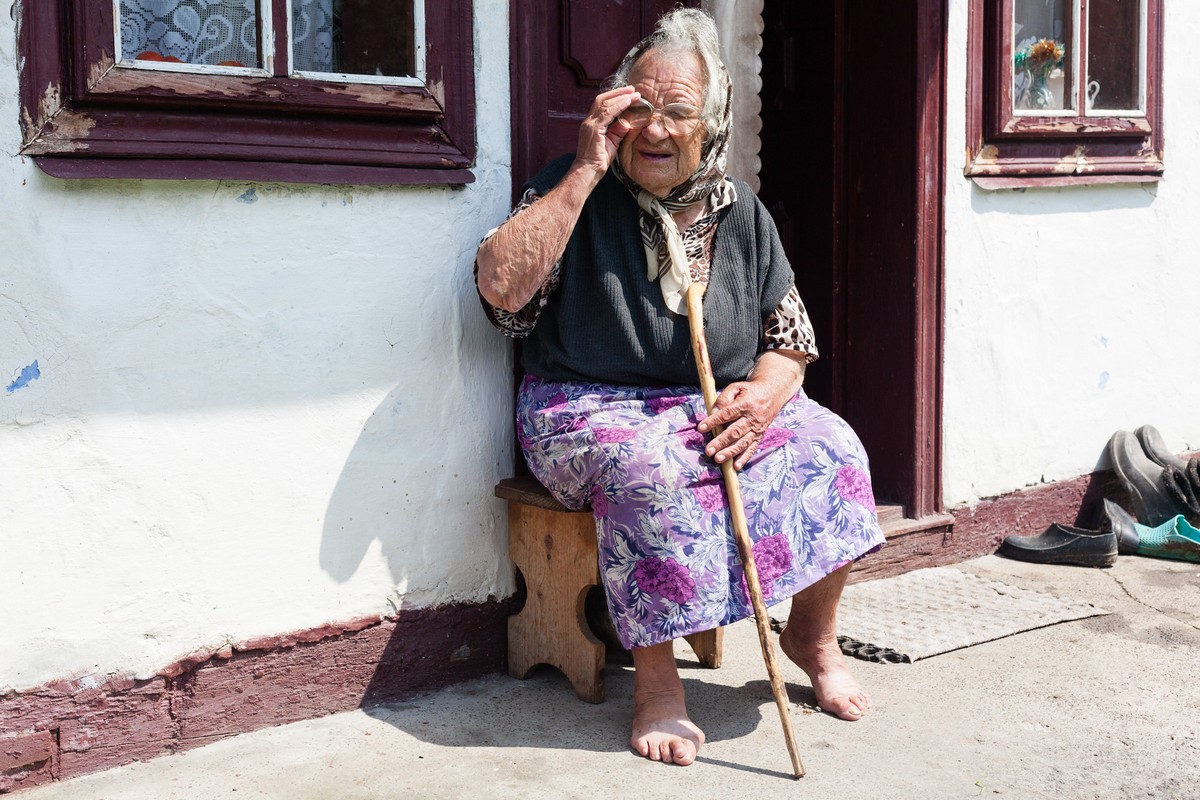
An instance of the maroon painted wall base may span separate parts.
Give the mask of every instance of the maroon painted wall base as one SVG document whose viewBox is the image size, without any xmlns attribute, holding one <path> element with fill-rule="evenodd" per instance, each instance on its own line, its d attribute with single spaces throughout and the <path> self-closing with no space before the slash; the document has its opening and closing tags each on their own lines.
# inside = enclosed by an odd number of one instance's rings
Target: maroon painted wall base
<svg viewBox="0 0 1200 800">
<path fill-rule="evenodd" d="M 149 681 L 116 676 L 98 683 L 93 679 L 63 680 L 0 697 L 0 794 L 187 749 L 233 735 L 271 726 L 396 700 L 504 669 L 506 620 L 511 608 L 506 601 L 406 611 L 383 621 L 373 618 L 286 635 L 262 638 L 213 652 L 194 654 L 166 667 Z"/>
<path fill-rule="evenodd" d="M 886 548 L 856 563 L 851 579 L 855 581 L 892 576 L 920 568 L 952 564 L 994 552 L 1004 537 L 1011 535 L 1036 535 L 1052 522 L 1071 524 L 1087 528 L 1098 528 L 1102 498 L 1109 497 L 1127 506 L 1125 495 L 1113 471 L 1106 470 L 1055 483 L 1029 488 L 982 501 L 975 508 L 966 507 L 952 511 L 954 521 L 952 526 L 941 526 L 888 538 Z"/>
</svg>

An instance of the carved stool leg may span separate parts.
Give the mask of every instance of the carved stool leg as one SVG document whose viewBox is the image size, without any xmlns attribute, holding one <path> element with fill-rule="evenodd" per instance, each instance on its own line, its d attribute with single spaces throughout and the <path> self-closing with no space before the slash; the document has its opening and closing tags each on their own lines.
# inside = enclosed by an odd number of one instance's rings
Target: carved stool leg
<svg viewBox="0 0 1200 800">
<path fill-rule="evenodd" d="M 523 680 L 537 664 L 546 663 L 558 668 L 566 675 L 580 699 L 594 704 L 604 700 L 603 671 L 606 648 L 587 627 L 583 605 L 589 588 L 600 582 L 594 519 L 590 513 L 554 511 L 509 501 L 509 546 L 511 558 L 523 574 L 527 589 L 527 603 L 519 613 L 509 618 L 509 675 Z"/>
<path fill-rule="evenodd" d="M 716 669 L 721 666 L 723 646 L 723 626 L 684 637 L 696 654 L 701 664 L 710 669 Z"/>
</svg>

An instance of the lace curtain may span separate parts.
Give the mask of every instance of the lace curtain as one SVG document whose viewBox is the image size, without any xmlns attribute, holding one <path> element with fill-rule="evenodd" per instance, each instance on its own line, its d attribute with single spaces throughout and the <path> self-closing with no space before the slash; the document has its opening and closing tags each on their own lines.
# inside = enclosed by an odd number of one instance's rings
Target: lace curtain
<svg viewBox="0 0 1200 800">
<path fill-rule="evenodd" d="M 140 56 L 158 60 L 176 60 L 193 64 L 220 64 L 254 67 L 262 66 L 258 47 L 257 0 L 120 0 L 121 50 L 124 58 L 135 59 Z M 335 0 L 292 0 L 293 69 L 327 72 L 333 71 L 334 8 Z"/>
<path fill-rule="evenodd" d="M 341 71 L 340 67 L 334 68 L 340 59 L 336 59 L 334 50 L 335 28 L 340 17 L 341 0 L 292 0 L 292 49 L 293 68 L 300 71 L 321 72 Z"/>
</svg>

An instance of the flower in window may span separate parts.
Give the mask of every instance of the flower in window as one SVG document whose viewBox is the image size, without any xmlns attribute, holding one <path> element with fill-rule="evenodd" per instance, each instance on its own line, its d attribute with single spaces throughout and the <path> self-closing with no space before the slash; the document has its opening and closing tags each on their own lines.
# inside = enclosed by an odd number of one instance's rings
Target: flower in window
<svg viewBox="0 0 1200 800">
<path fill-rule="evenodd" d="M 1028 108 L 1049 108 L 1055 105 L 1053 94 L 1048 85 L 1049 78 L 1054 77 L 1055 71 L 1061 69 L 1065 55 L 1065 44 L 1051 39 L 1030 40 L 1018 48 L 1014 58 L 1014 65 L 1017 70 L 1022 70 L 1029 76 L 1018 100 L 1018 106 Z"/>
</svg>

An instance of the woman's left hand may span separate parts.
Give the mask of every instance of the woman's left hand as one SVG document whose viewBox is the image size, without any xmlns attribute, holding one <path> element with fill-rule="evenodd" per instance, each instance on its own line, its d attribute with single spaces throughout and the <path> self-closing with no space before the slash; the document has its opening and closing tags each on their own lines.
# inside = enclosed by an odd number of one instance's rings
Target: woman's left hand
<svg viewBox="0 0 1200 800">
<path fill-rule="evenodd" d="M 717 396 L 712 413 L 699 422 L 697 428 L 704 434 L 720 425 L 726 427 L 706 445 L 706 454 L 720 464 L 732 458 L 735 470 L 742 470 L 753 455 L 771 423 L 785 403 L 799 390 L 803 380 L 805 360 L 804 354 L 778 350 L 765 352 L 761 355 L 747 380 L 730 384 Z"/>
</svg>

